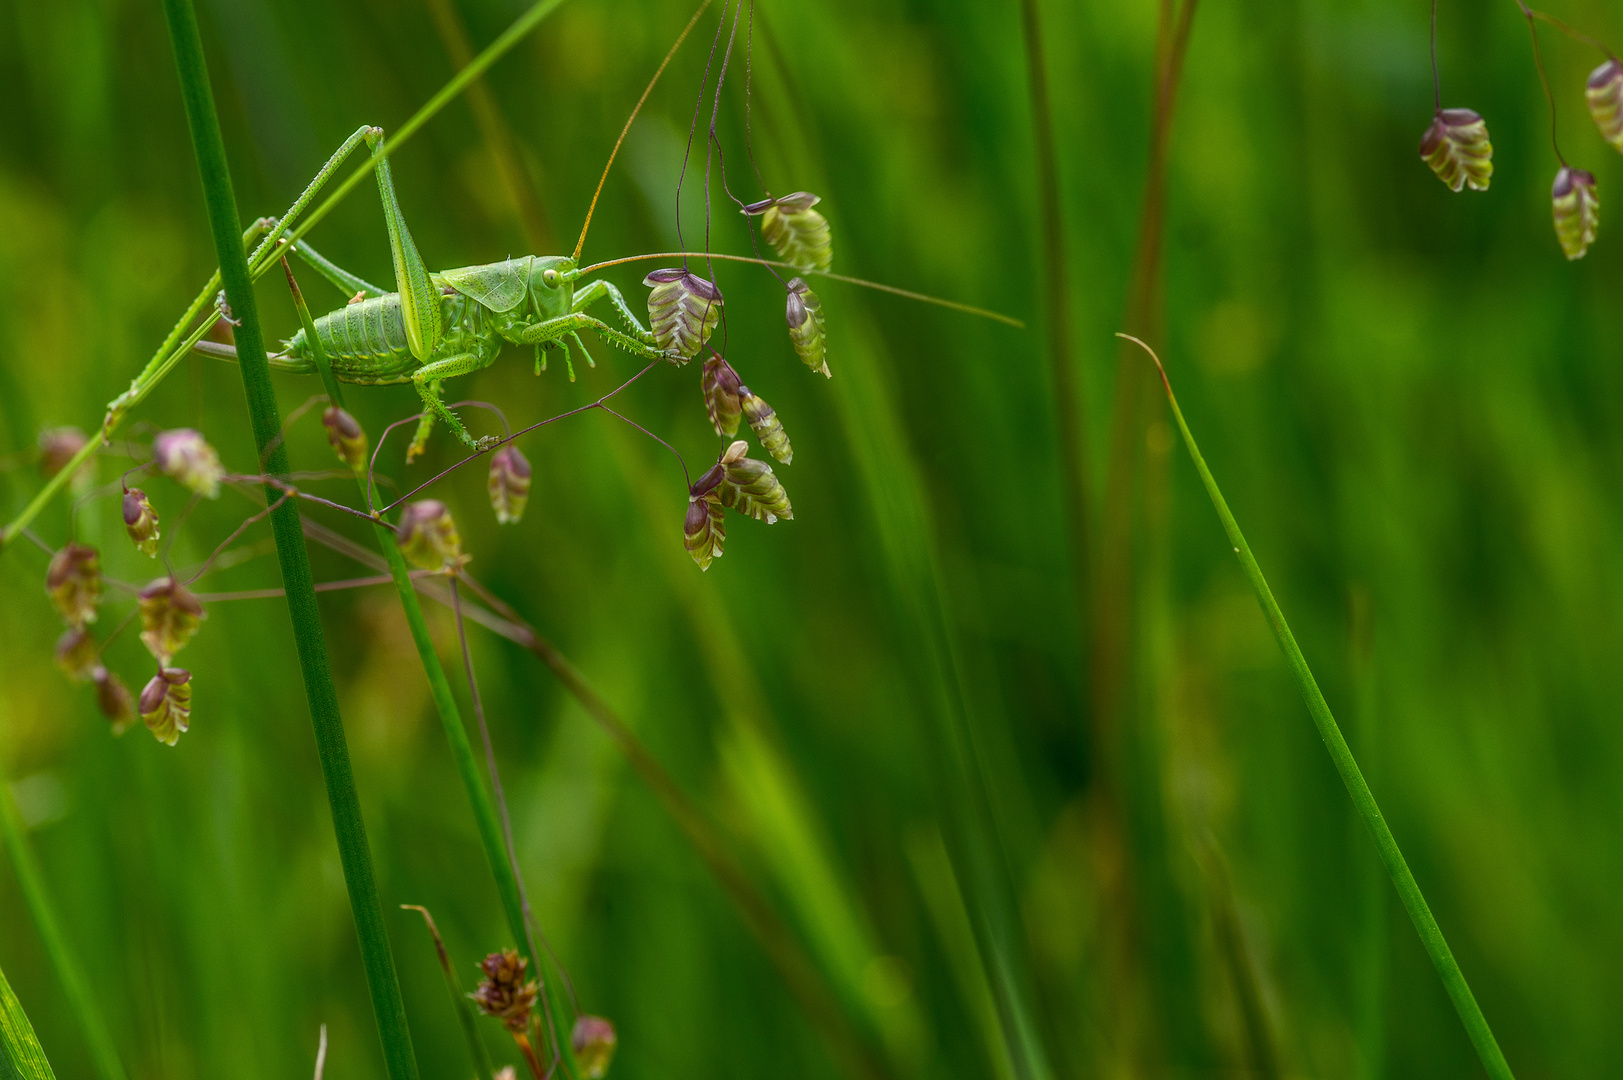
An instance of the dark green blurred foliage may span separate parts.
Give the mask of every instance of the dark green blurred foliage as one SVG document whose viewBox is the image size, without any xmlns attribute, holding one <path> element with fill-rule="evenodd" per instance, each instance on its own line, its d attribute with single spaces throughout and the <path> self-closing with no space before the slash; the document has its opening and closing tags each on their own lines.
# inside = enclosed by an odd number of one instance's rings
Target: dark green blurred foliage
<svg viewBox="0 0 1623 1080">
<path fill-rule="evenodd" d="M 755 42 L 754 148 L 774 193 L 816 190 L 834 231 L 835 269 L 1008 312 L 1033 324 L 1028 332 L 819 281 L 833 382 L 808 374 L 786 336 L 781 289 L 761 269 L 718 263 L 732 364 L 794 432 L 793 522 L 729 521 L 727 552 L 702 576 L 681 547 L 687 487 L 668 453 L 593 413 L 525 437 L 534 486 L 521 524 L 496 527 L 481 466 L 440 484 L 476 573 L 577 662 L 670 771 L 712 811 L 899 1077 L 1004 1075 L 937 825 L 921 704 L 905 672 L 882 529 L 857 454 L 900 444 L 923 477 L 959 666 L 1024 925 L 1048 1055 L 1064 1078 L 1156 1061 L 1167 1027 L 1146 999 L 1133 1034 L 1111 1029 L 1109 949 L 1084 801 L 1093 776 L 1040 314 L 1030 107 L 1014 4 L 763 1 Z M 1493 189 L 1452 196 L 1415 153 L 1431 112 L 1424 5 L 1368 0 L 1241 5 L 1203 0 L 1173 136 L 1166 261 L 1167 361 L 1186 411 L 1510 1060 L 1526 1075 L 1609 1076 L 1620 971 L 1619 736 L 1623 349 L 1609 329 L 1623 256 L 1606 226 L 1585 260 L 1567 265 L 1550 230 L 1548 120 L 1516 10 L 1441 4 L 1443 104 L 1476 108 L 1492 125 Z M 132 1077 L 300 1076 L 329 1024 L 331 1077 L 382 1073 L 284 609 L 275 600 L 217 603 L 184 657 L 195 684 L 192 730 L 171 750 L 138 728 L 113 740 L 87 688 L 56 672 L 43 552 L 22 543 L 0 556 L 0 767 Z M 1145 688 L 1131 774 L 1164 820 L 1166 885 L 1185 900 L 1136 912 L 1142 942 L 1188 941 L 1187 981 L 1216 1070 L 1259 1061 L 1262 1037 L 1285 1075 L 1477 1076 L 1466 1037 L 1385 884 L 1371 885 L 1370 852 L 1194 475 L 1164 426 L 1151 428 L 1151 453 L 1171 453 L 1166 550 L 1153 551 L 1139 631 Z M 159 6 L 134 0 L 0 2 L 0 458 L 0 509 L 8 520 L 40 482 L 26 456 L 42 426 L 96 424 L 211 269 L 212 252 Z M 612 1076 L 833 1076 L 831 1060 L 729 902 L 613 745 L 529 653 L 476 629 L 472 640 L 532 901 L 587 1010 L 613 1018 L 621 1038 Z M 423 1075 L 465 1076 L 469 1062 L 433 954 L 407 902 L 430 907 L 469 986 L 477 957 L 511 943 L 397 603 L 386 586 L 322 599 L 364 808 Z M 357 124 L 398 125 L 453 72 L 427 6 L 410 0 L 201 0 L 199 7 L 243 213 L 278 213 Z M 1100 463 L 1147 149 L 1154 3 L 1044 6 L 1087 426 Z M 556 253 L 567 253 L 619 126 L 692 8 L 675 0 L 572 0 L 489 74 Z M 528 253 L 531 244 L 466 103 L 456 102 L 393 160 L 416 243 L 435 269 Z M 675 179 L 716 14 L 708 15 L 655 90 L 604 190 L 584 260 L 675 247 Z M 0 871 L 0 960 L 60 1076 L 89 1075 L 90 1062 L 9 871 Z M 181 367 L 125 432 L 195 425 L 243 472 L 253 460 L 236 371 L 201 357 Z M 519 350 L 447 393 L 498 402 L 520 424 L 590 401 L 632 373 L 626 357 L 591 341 L 598 368 L 534 375 Z M 719 451 L 692 366 L 655 372 L 619 400 L 702 471 Z M 1584 113 L 1582 80 L 1598 57 L 1551 33 L 1544 38 L 1567 156 L 1612 192 L 1623 171 Z M 327 256 L 377 282 L 390 274 L 376 190 L 364 185 L 311 236 Z M 251 508 L 230 491 L 179 525 L 180 489 L 146 482 L 179 566 L 197 565 Z M 159 571 L 126 540 L 114 497 L 80 506 L 75 525 L 112 576 L 141 585 Z M 858 373 L 899 405 L 905 429 L 879 436 L 849 427 L 839 394 Z M 720 125 L 736 194 L 762 198 L 743 154 L 742 69 L 735 58 Z M 416 409 L 410 387 L 352 390 L 348 405 L 370 435 Z M 443 432 L 410 470 L 397 432 L 378 459 L 389 477 L 416 484 L 461 455 Z M 517 0 L 458 0 L 476 48 L 518 14 Z M 295 469 L 332 467 L 324 433 L 311 415 L 289 437 Z M 206 579 L 211 591 L 275 585 L 270 559 L 258 557 Z M 1553 13 L 1622 44 L 1617 12 L 1588 0 Z M 151 664 L 127 630 L 107 660 L 138 688 Z M 259 294 L 272 336 L 297 325 L 275 273 Z M 716 248 L 750 251 L 717 179 Z M 64 499 L 34 526 L 53 547 L 69 536 Z M 636 304 L 649 263 L 607 272 Z M 369 572 L 315 548 L 318 579 Z M 321 387 L 279 375 L 285 414 Z M 1353 593 L 1368 596 L 1368 647 L 1354 648 Z M 430 609 L 450 670 L 459 670 L 448 613 Z M 300 270 L 316 312 L 346 299 Z M 682 211 L 689 242 L 704 230 L 697 198 Z M 116 598 L 96 628 L 108 633 L 132 603 Z M 364 527 L 314 514 L 365 543 Z"/>
</svg>

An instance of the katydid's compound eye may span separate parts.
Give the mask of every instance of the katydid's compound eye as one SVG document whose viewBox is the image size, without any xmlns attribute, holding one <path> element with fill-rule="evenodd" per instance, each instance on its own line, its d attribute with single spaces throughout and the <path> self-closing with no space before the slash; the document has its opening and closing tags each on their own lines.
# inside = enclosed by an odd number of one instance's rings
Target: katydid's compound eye
<svg viewBox="0 0 1623 1080">
<path fill-rule="evenodd" d="M 542 274 L 543 281 L 548 287 L 555 288 L 559 285 L 559 273 L 554 269 L 548 268 Z"/>
</svg>

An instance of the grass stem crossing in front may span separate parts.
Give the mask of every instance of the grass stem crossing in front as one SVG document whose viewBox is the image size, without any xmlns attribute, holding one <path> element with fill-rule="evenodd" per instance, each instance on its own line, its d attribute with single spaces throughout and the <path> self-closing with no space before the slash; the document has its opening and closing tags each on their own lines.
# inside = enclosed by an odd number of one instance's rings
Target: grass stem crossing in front
<svg viewBox="0 0 1623 1080">
<path fill-rule="evenodd" d="M 1488 1075 L 1494 1080 L 1513 1080 L 1509 1066 L 1360 769 L 1251 550 L 1204 459 L 1179 406 L 1160 358 L 1142 340 L 1127 334 L 1117 335 L 1142 347 L 1155 364 L 1180 433 L 1238 559 L 1277 640 L 1327 751 L 1374 843 L 1398 893 Z"/>
</svg>

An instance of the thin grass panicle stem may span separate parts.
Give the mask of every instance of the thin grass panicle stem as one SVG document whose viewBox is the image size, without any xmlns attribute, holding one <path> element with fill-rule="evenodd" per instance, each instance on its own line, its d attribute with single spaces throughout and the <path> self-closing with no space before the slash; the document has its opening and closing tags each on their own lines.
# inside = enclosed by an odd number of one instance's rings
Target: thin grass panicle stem
<svg viewBox="0 0 1623 1080">
<path fill-rule="evenodd" d="M 1202 455 L 1172 391 L 1165 368 L 1153 349 L 1135 336 L 1120 334 L 1116 335 L 1143 348 L 1155 363 L 1172 413 L 1188 451 L 1219 518 L 1274 633 L 1311 716 L 1354 805 L 1366 825 L 1400 897 L 1488 1075 L 1495 1080 L 1512 1080 L 1513 1074 L 1408 865 L 1292 633 L 1251 550 Z"/>
</svg>

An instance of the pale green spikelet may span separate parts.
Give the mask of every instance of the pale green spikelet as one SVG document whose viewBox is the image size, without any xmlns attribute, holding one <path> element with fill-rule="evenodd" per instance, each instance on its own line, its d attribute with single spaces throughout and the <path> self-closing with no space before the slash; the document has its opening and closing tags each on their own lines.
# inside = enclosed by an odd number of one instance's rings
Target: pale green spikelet
<svg viewBox="0 0 1623 1080">
<path fill-rule="evenodd" d="M 93 547 L 71 541 L 53 555 L 48 567 L 46 582 L 48 595 L 67 625 L 78 627 L 97 620 L 96 608 L 103 590 L 98 551 Z"/>
<path fill-rule="evenodd" d="M 1420 155 L 1443 182 L 1456 192 L 1468 184 L 1474 190 L 1488 190 L 1492 171 L 1492 147 L 1485 122 L 1479 114 L 1470 109 L 1439 109 L 1424 135 L 1420 147 Z"/>
<path fill-rule="evenodd" d="M 207 616 L 202 605 L 192 593 L 171 576 L 155 580 L 139 594 L 139 613 L 142 626 L 140 638 L 160 664 L 164 665 L 189 642 Z"/>
<path fill-rule="evenodd" d="M 1552 206 L 1555 231 L 1564 253 L 1570 261 L 1582 258 L 1595 238 L 1598 227 L 1599 202 L 1595 177 L 1587 171 L 1563 166 L 1558 172 L 1552 188 Z"/>
<path fill-rule="evenodd" d="M 722 505 L 739 513 L 772 524 L 781 519 L 792 520 L 793 512 L 786 490 L 765 462 L 747 457 L 748 445 L 741 440 L 730 445 L 719 461 L 725 475 L 715 489 Z"/>
<path fill-rule="evenodd" d="M 658 346 L 669 354 L 685 362 L 696 356 L 719 322 L 724 301 L 720 292 L 713 283 L 679 268 L 654 270 L 644 278 L 644 284 L 651 288 L 648 303 L 651 328 Z"/>
<path fill-rule="evenodd" d="M 717 435 L 730 437 L 737 433 L 742 414 L 740 398 L 740 382 L 736 373 L 720 355 L 713 355 L 702 364 L 701 387 L 708 416 Z"/>
<path fill-rule="evenodd" d="M 740 386 L 740 399 L 743 416 L 748 422 L 761 445 L 778 461 L 788 465 L 792 460 L 792 447 L 785 430 L 774 409 L 763 399 L 756 395 L 746 386 Z"/>
<path fill-rule="evenodd" d="M 192 693 L 190 672 L 184 669 L 165 667 L 147 683 L 140 698 L 139 709 L 142 719 L 157 740 L 170 746 L 177 744 L 180 735 L 189 729 Z"/>
<path fill-rule="evenodd" d="M 749 216 L 759 215 L 761 219 L 761 233 L 783 261 L 804 269 L 828 270 L 832 261 L 830 230 L 827 220 L 813 208 L 821 198 L 808 192 L 797 192 L 777 199 L 768 199 L 744 207 L 742 212 Z"/>
<path fill-rule="evenodd" d="M 1623 66 L 1617 59 L 1608 59 L 1590 74 L 1586 87 L 1586 99 L 1589 110 L 1603 138 L 1623 154 Z"/>
<path fill-rule="evenodd" d="M 122 516 L 128 535 L 138 550 L 150 557 L 157 557 L 158 542 L 161 537 L 158 516 L 145 492 L 139 488 L 130 488 L 124 494 L 122 502 Z"/>
<path fill-rule="evenodd" d="M 532 469 L 524 455 L 511 443 L 500 448 L 492 455 L 488 484 L 488 491 L 498 523 L 505 524 L 517 523 L 522 517 L 530 491 L 532 479 Z"/>
<path fill-rule="evenodd" d="M 805 364 L 814 371 L 827 377 L 831 375 L 825 359 L 824 317 L 819 299 L 802 278 L 796 276 L 788 284 L 786 315 L 791 340 L 797 353 Z"/>
</svg>

